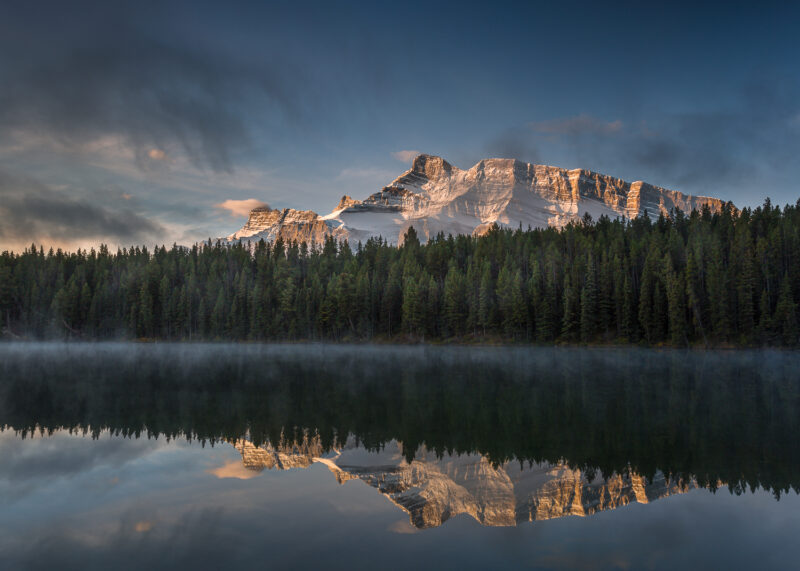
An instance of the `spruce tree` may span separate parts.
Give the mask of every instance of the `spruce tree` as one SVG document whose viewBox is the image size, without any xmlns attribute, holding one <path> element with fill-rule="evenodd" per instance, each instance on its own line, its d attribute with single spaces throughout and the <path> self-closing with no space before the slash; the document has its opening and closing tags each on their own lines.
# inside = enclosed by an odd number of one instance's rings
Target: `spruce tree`
<svg viewBox="0 0 800 571">
<path fill-rule="evenodd" d="M 444 308 L 444 319 L 449 335 L 461 335 L 465 329 L 467 312 L 465 278 L 454 262 L 450 262 L 444 284 L 443 302 Z"/>
<path fill-rule="evenodd" d="M 598 328 L 598 292 L 596 274 L 596 269 L 593 256 L 588 253 L 585 280 L 581 290 L 580 301 L 580 321 L 581 341 L 588 342 L 594 339 Z"/>
<path fill-rule="evenodd" d="M 478 298 L 479 309 L 478 312 L 478 324 L 481 328 L 483 335 L 486 335 L 487 329 L 491 329 L 493 324 L 494 304 L 494 288 L 491 277 L 491 272 L 489 262 L 483 264 L 483 267 Z"/>
<path fill-rule="evenodd" d="M 561 334 L 566 341 L 576 341 L 580 331 L 580 295 L 576 289 L 572 286 L 569 274 L 567 274 L 564 283 L 564 290 L 563 301 L 564 307 Z"/>
<path fill-rule="evenodd" d="M 790 281 L 787 273 L 781 283 L 778 299 L 772 321 L 774 326 L 781 336 L 784 344 L 790 346 L 798 345 L 797 306 L 793 298 Z"/>
</svg>

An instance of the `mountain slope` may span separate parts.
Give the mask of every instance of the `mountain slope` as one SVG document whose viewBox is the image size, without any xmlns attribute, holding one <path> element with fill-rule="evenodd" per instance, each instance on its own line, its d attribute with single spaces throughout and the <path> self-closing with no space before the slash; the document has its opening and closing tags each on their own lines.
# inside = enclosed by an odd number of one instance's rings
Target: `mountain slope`
<svg viewBox="0 0 800 571">
<path fill-rule="evenodd" d="M 595 220 L 602 215 L 633 218 L 647 212 L 652 215 L 678 208 L 686 212 L 707 206 L 714 212 L 724 205 L 720 199 L 687 195 L 638 181 L 631 183 L 612 177 L 581 169 L 568 170 L 555 167 L 525 163 L 512 159 L 484 159 L 466 171 L 458 168 L 439 157 L 419 154 L 412 162 L 412 167 L 381 190 L 360 201 L 345 195 L 330 214 L 321 217 L 312 211 L 276 210 L 265 207 L 254 209 L 244 227 L 226 239 L 231 240 L 283 239 L 320 243 L 328 236 L 355 242 L 381 236 L 391 243 L 400 243 L 408 227 L 413 225 L 423 241 L 441 232 L 445 234 L 482 234 L 495 223 L 503 227 L 559 227 L 580 219 L 588 212 Z"/>
</svg>

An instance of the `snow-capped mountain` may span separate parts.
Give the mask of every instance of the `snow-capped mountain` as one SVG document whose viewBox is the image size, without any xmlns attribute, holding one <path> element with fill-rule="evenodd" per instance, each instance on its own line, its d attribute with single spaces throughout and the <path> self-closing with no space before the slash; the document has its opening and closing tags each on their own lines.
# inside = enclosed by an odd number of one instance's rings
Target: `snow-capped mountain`
<svg viewBox="0 0 800 571">
<path fill-rule="evenodd" d="M 480 235 L 496 223 L 502 227 L 559 227 L 580 219 L 588 212 L 595 220 L 604 214 L 612 218 L 623 216 L 631 218 L 648 212 L 651 216 L 677 208 L 687 212 L 708 205 L 714 212 L 722 207 L 724 201 L 714 198 L 687 195 L 638 181 L 631 183 L 609 176 L 582 169 L 569 170 L 556 167 L 530 164 L 511 159 L 484 159 L 467 170 L 458 169 L 440 157 L 422 154 L 413 159 L 411 168 L 378 192 L 360 201 L 344 195 L 331 214 L 321 216 L 314 212 L 262 207 L 252 210 L 245 227 L 227 237 L 228 241 L 264 239 L 270 241 L 281 237 L 286 241 L 294 240 L 320 244 L 329 236 L 356 242 L 379 236 L 391 243 L 400 243 L 409 226 L 413 226 L 423 241 L 439 233 Z"/>
<path fill-rule="evenodd" d="M 353 480 L 362 480 L 409 514 L 411 524 L 418 528 L 438 527 L 455 515 L 467 514 L 486 526 L 512 526 L 525 522 L 552 519 L 567 516 L 585 516 L 635 503 L 646 503 L 696 488 L 698 482 L 669 479 L 659 471 L 651 481 L 636 473 L 589 478 L 586 474 L 563 463 L 522 465 L 512 461 L 495 466 L 481 454 L 445 455 L 440 456 L 421 447 L 410 464 L 405 458 L 401 444 L 392 440 L 380 451 L 367 451 L 351 440 L 341 449 L 324 452 L 318 438 L 311 437 L 297 443 L 257 447 L 244 438 L 232 443 L 241 454 L 244 467 L 250 470 L 307 468 L 315 463 L 325 464 L 340 484 Z"/>
</svg>

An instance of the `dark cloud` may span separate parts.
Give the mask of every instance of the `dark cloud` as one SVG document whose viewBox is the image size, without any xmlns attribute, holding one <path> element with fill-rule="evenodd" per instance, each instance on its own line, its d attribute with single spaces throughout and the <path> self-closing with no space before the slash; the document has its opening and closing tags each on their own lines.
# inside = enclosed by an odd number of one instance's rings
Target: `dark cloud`
<svg viewBox="0 0 800 571">
<path fill-rule="evenodd" d="M 172 33 L 158 29 L 166 10 L 146 1 L 129 8 L 115 3 L 107 7 L 94 2 L 48 6 L 46 15 L 29 8 L 12 7 L 0 28 L 0 129 L 7 134 L 15 130 L 39 132 L 69 145 L 78 145 L 109 135 L 121 137 L 134 148 L 140 166 L 177 150 L 187 154 L 194 164 L 220 171 L 231 171 L 233 154 L 247 149 L 251 139 L 249 125 L 254 118 L 246 114 L 247 103 L 254 99 L 265 113 L 276 111 L 283 115 L 295 113 L 288 91 L 288 79 L 278 66 L 245 57 L 236 58 L 198 38 L 193 43 L 180 39 L 173 22 Z"/>
<path fill-rule="evenodd" d="M 735 104 L 726 110 L 700 111 L 660 116 L 626 134 L 617 154 L 619 161 L 627 158 L 644 171 L 674 180 L 681 185 L 729 185 L 750 184 L 773 179 L 778 172 L 788 177 L 798 175 L 800 144 L 800 130 L 792 126 L 792 119 L 800 110 L 800 90 L 795 86 L 781 85 L 779 81 L 766 81 L 760 85 L 751 85 L 744 88 Z M 763 188 L 764 195 L 774 189 Z"/>
<path fill-rule="evenodd" d="M 161 225 L 135 212 L 121 204 L 119 208 L 112 208 L 56 190 L 33 179 L 16 177 L 0 171 L 0 244 L 5 246 L 6 242 L 25 243 L 32 241 L 48 241 L 69 242 L 77 240 L 112 240 L 120 242 L 138 242 L 162 236 L 165 230 Z"/>
<path fill-rule="evenodd" d="M 529 129 L 522 127 L 518 127 L 506 130 L 490 141 L 486 146 L 486 151 L 489 156 L 496 158 L 513 158 L 527 162 L 534 163 L 539 162 L 539 151 L 536 143 L 531 136 Z"/>
<path fill-rule="evenodd" d="M 794 181 L 800 174 L 800 91 L 795 84 L 764 80 L 741 88 L 733 103 L 723 107 L 678 113 L 658 111 L 649 113 L 646 120 L 620 121 L 603 119 L 585 115 L 529 124 L 526 130 L 508 131 L 490 144 L 489 149 L 502 149 L 505 155 L 521 158 L 539 148 L 542 161 L 567 167 L 581 167 L 631 179 L 638 179 L 692 193 L 706 193 L 738 201 L 760 202 L 765 196 L 796 188 Z"/>
<path fill-rule="evenodd" d="M 618 132 L 622 129 L 622 123 L 620 120 L 608 121 L 604 121 L 585 114 L 582 114 L 577 116 L 563 119 L 558 119 L 532 123 L 530 126 L 534 132 L 547 134 L 576 136 L 588 134 L 593 134 L 606 135 Z"/>
</svg>

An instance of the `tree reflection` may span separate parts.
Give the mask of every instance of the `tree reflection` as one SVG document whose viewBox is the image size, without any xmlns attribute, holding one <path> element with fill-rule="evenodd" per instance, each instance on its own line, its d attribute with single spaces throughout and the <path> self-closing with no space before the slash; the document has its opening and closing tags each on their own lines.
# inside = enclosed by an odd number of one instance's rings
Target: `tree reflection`
<svg viewBox="0 0 800 571">
<path fill-rule="evenodd" d="M 224 345 L 138 346 L 122 345 L 4 346 L 0 349 L 0 424 L 25 436 L 35 431 L 49 432 L 63 428 L 96 436 L 104 429 L 127 437 L 185 437 L 210 443 L 247 437 L 256 445 L 300 441 L 307 432 L 317 434 L 323 450 L 340 445 L 350 434 L 371 451 L 397 439 L 409 461 L 421 446 L 436 454 L 480 453 L 496 464 L 514 460 L 524 463 L 563 462 L 592 476 L 634 472 L 652 478 L 659 470 L 674 477 L 695 477 L 699 484 L 713 489 L 723 481 L 736 493 L 762 486 L 777 496 L 792 489 L 800 493 L 800 448 L 796 443 L 800 405 L 799 356 L 790 352 L 698 352 L 598 349 L 361 348 L 308 346 L 238 346 Z"/>
</svg>

